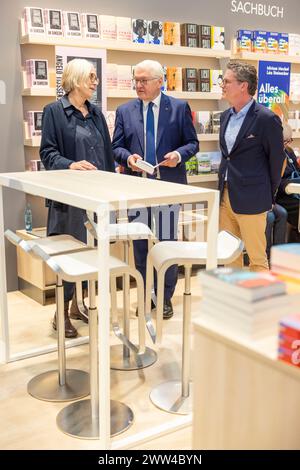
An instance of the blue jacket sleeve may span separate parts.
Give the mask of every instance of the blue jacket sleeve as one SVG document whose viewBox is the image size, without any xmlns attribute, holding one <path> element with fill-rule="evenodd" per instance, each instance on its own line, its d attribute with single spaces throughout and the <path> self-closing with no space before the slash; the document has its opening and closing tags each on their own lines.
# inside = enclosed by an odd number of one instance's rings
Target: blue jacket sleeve
<svg viewBox="0 0 300 470">
<path fill-rule="evenodd" d="M 184 110 L 182 116 L 183 121 L 182 122 L 182 139 L 183 145 L 175 150 L 179 152 L 181 156 L 181 161 L 184 163 L 197 153 L 199 150 L 199 143 L 194 125 L 193 124 L 191 110 L 187 102 L 185 105 Z"/>
<path fill-rule="evenodd" d="M 127 159 L 131 154 L 126 148 L 126 143 L 124 129 L 124 122 L 122 113 L 118 108 L 116 112 L 115 126 L 112 143 L 114 157 L 117 163 L 127 168 Z"/>
<path fill-rule="evenodd" d="M 283 141 L 283 133 L 281 121 L 279 117 L 275 114 L 268 119 L 265 123 L 264 136 L 264 140 L 263 144 L 267 155 L 269 159 L 269 167 L 272 191 L 273 198 L 273 202 L 275 202 L 275 196 L 281 180 L 281 173 L 283 165 L 285 158 L 284 146 Z"/>
<path fill-rule="evenodd" d="M 51 106 L 46 106 L 43 111 L 42 124 L 42 136 L 40 150 L 40 157 L 43 164 L 46 170 L 51 170 L 68 169 L 70 165 L 73 161 L 66 158 L 60 153 L 59 148 L 58 138 L 56 124 L 53 109 Z"/>
</svg>

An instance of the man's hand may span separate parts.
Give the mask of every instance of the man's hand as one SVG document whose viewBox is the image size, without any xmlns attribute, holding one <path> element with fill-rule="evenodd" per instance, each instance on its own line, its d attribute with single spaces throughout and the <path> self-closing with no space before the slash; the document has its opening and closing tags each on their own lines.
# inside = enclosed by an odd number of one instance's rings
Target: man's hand
<svg viewBox="0 0 300 470">
<path fill-rule="evenodd" d="M 134 165 L 137 160 L 143 160 L 142 157 L 137 154 L 133 154 L 129 156 L 127 162 L 129 167 L 134 171 L 138 172 L 142 172 L 142 170 Z"/>
<path fill-rule="evenodd" d="M 179 161 L 179 158 L 177 153 L 175 152 L 168 152 L 164 157 L 165 160 L 159 165 L 173 168 L 176 167 Z"/>
<path fill-rule="evenodd" d="M 74 170 L 97 170 L 97 167 L 96 167 L 92 164 L 89 162 L 85 160 L 84 160 L 77 162 L 73 162 L 69 167 L 69 169 Z"/>
</svg>

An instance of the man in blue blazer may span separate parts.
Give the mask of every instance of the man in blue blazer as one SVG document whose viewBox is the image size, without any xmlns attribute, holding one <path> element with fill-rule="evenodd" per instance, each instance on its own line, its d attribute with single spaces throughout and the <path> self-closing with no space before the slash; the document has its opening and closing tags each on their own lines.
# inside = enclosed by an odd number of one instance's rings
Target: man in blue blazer
<svg viewBox="0 0 300 470">
<path fill-rule="evenodd" d="M 164 74 L 162 66 L 157 61 L 145 60 L 135 66 L 134 81 L 138 98 L 120 106 L 116 113 L 115 129 L 112 143 L 115 159 L 119 164 L 125 168 L 124 172 L 138 176 L 146 176 L 136 165 L 137 161 L 143 159 L 154 165 L 160 164 L 154 177 L 165 181 L 186 184 L 187 180 L 185 166 L 185 162 L 199 151 L 199 144 L 193 123 L 190 107 L 187 102 L 167 96 L 161 92 Z M 155 212 L 156 222 L 162 217 L 162 221 L 159 225 L 157 236 L 161 240 L 176 240 L 179 206 L 165 208 L 160 208 L 162 216 Z M 166 273 L 165 292 L 164 318 L 170 318 L 173 314 L 171 299 L 174 292 L 177 280 L 177 267 L 172 267 Z M 134 241 L 134 250 L 136 266 L 145 280 L 146 272 L 147 241 Z M 150 227 L 153 213 L 148 209 L 146 222 Z M 166 213 L 172 220 L 167 220 Z M 166 237 L 166 228 L 168 233 Z"/>
<path fill-rule="evenodd" d="M 246 63 L 230 61 L 227 66 L 222 85 L 222 97 L 230 103 L 231 107 L 221 115 L 220 130 L 220 145 L 222 157 L 219 173 L 219 188 L 221 192 L 220 223 L 220 229 L 227 230 L 240 237 L 244 241 L 250 262 L 250 271 L 260 271 L 268 269 L 268 263 L 266 253 L 266 240 L 265 233 L 267 212 L 275 202 L 275 197 L 281 178 L 281 171 L 285 157 L 283 149 L 283 132 L 280 118 L 267 108 L 255 102 L 253 98 L 257 88 L 257 73 L 255 67 Z M 232 264 L 236 267 L 243 267 L 242 256 Z"/>
</svg>

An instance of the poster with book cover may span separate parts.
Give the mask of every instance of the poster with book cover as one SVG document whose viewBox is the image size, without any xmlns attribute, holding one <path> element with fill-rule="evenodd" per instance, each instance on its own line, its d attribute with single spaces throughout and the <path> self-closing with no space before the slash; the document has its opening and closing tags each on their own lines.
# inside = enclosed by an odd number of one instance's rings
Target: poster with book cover
<svg viewBox="0 0 300 470">
<path fill-rule="evenodd" d="M 258 103 L 262 104 L 270 109 L 282 119 L 288 119 L 289 98 L 290 92 L 290 82 L 291 64 L 279 62 L 259 61 L 258 92 Z"/>
<path fill-rule="evenodd" d="M 96 71 L 97 76 L 99 79 L 99 83 L 90 101 L 94 104 L 100 107 L 101 111 L 105 114 L 106 110 L 106 81 L 104 78 L 106 75 L 106 50 L 102 50 L 97 48 L 79 48 L 58 46 L 55 48 L 56 62 L 56 94 L 57 98 L 61 98 L 65 94 L 61 84 L 63 70 L 66 64 L 73 59 L 77 58 L 86 59 L 92 63 Z"/>
</svg>

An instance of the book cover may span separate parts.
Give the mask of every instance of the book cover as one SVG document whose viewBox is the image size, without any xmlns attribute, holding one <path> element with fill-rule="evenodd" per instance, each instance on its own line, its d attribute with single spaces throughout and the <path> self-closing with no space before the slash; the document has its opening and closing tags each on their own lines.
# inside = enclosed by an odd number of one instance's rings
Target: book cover
<svg viewBox="0 0 300 470">
<path fill-rule="evenodd" d="M 198 47 L 203 48 L 211 48 L 211 26 L 209 25 L 199 25 L 197 26 L 198 32 Z"/>
<path fill-rule="evenodd" d="M 27 87 L 49 87 L 48 60 L 34 59 L 29 59 L 25 61 Z"/>
<path fill-rule="evenodd" d="M 133 19 L 132 22 L 132 34 L 133 42 L 136 43 L 144 44 L 148 42 L 148 24 L 147 20 L 143 19 Z"/>
<path fill-rule="evenodd" d="M 42 128 L 42 118 L 43 112 L 41 111 L 27 111 L 26 116 L 27 123 L 28 127 L 28 137 L 31 138 L 39 136 L 41 136 Z"/>
<path fill-rule="evenodd" d="M 217 50 L 225 50 L 225 31 L 224 27 L 216 26 L 211 26 L 211 48 Z"/>
<path fill-rule="evenodd" d="M 118 90 L 131 90 L 132 88 L 132 70 L 130 65 L 119 65 L 118 63 L 117 68 L 118 88 Z"/>
<path fill-rule="evenodd" d="M 100 39 L 100 31 L 98 15 L 94 14 L 86 13 L 82 13 L 81 15 L 82 29 L 82 33 L 84 38 L 87 39 Z"/>
<path fill-rule="evenodd" d="M 23 11 L 22 18 L 24 26 L 25 34 L 31 34 L 41 36 L 45 35 L 46 31 L 45 28 L 43 10 L 42 8 L 32 7 L 25 7 Z"/>
<path fill-rule="evenodd" d="M 149 44 L 163 45 L 163 21 L 151 20 L 149 21 L 148 22 L 148 40 Z"/>
<path fill-rule="evenodd" d="M 110 90 L 117 90 L 118 88 L 118 65 L 116 64 L 108 63 L 106 67 L 106 81 L 107 89 Z"/>
<path fill-rule="evenodd" d="M 211 114 L 211 132 L 214 134 L 219 134 L 220 130 L 220 117 L 222 113 L 222 111 L 212 111 Z"/>
<path fill-rule="evenodd" d="M 221 70 L 212 70 L 211 68 L 210 73 L 210 91 L 214 93 L 221 93 L 222 91 L 221 86 L 223 78 L 223 71 Z"/>
<path fill-rule="evenodd" d="M 267 32 L 267 53 L 269 53 L 278 54 L 279 50 L 279 33 L 277 32 Z"/>
<path fill-rule="evenodd" d="M 197 69 L 195 68 L 182 68 L 182 89 L 183 91 L 194 92 L 198 91 L 198 84 Z"/>
<path fill-rule="evenodd" d="M 106 40 L 115 40 L 117 37 L 117 30 L 116 17 L 111 15 L 101 15 L 99 16 L 100 26 L 100 31 L 101 39 Z"/>
<path fill-rule="evenodd" d="M 288 33 L 289 47 L 289 55 L 294 56 L 299 56 L 300 54 L 300 34 L 294 33 Z"/>
<path fill-rule="evenodd" d="M 237 52 L 246 51 L 247 51 L 251 52 L 252 48 L 252 30 L 240 29 L 236 32 L 237 44 Z"/>
<path fill-rule="evenodd" d="M 66 38 L 75 38 L 77 39 L 82 38 L 82 32 L 80 14 L 76 12 L 63 11 L 63 16 L 64 34 Z"/>
<path fill-rule="evenodd" d="M 64 35 L 63 27 L 62 14 L 62 10 L 46 9 L 44 11 L 44 16 L 46 31 L 47 36 L 50 37 L 62 38 Z"/>
<path fill-rule="evenodd" d="M 209 92 L 211 91 L 210 84 L 210 69 L 198 69 L 198 91 L 203 92 Z"/>
<path fill-rule="evenodd" d="M 181 67 L 167 67 L 167 90 L 170 91 L 182 91 L 182 71 Z"/>
<path fill-rule="evenodd" d="M 273 266 L 281 267 L 285 269 L 293 271 L 298 272 L 300 278 L 300 244 L 296 243 L 287 243 L 289 244 L 276 245 L 271 248 L 271 265 L 273 270 Z"/>
<path fill-rule="evenodd" d="M 278 39 L 278 52 L 281 54 L 289 55 L 289 37 L 288 33 L 277 33 L 279 34 Z"/>
<path fill-rule="evenodd" d="M 180 23 L 174 22 L 164 22 L 164 44 L 167 45 L 171 45 L 180 46 Z"/>
<path fill-rule="evenodd" d="M 220 294 L 233 295 L 248 302 L 252 302 L 256 300 L 286 293 L 286 287 L 285 283 L 280 281 L 274 276 L 268 273 L 259 273 L 247 271 L 240 271 L 227 267 L 225 268 L 218 268 L 200 273 L 199 275 L 202 286 L 212 287 L 219 290 Z"/>
<path fill-rule="evenodd" d="M 180 24 L 180 30 L 181 46 L 190 47 L 198 47 L 198 41 L 197 24 L 187 23 L 182 23 L 184 24 Z"/>
<path fill-rule="evenodd" d="M 196 112 L 195 113 L 195 123 L 194 123 L 197 134 L 210 134 L 211 132 L 211 112 L 209 111 L 198 111 Z"/>
<path fill-rule="evenodd" d="M 268 32 L 264 31 L 254 30 L 256 31 L 252 31 L 252 51 L 255 52 L 260 52 L 265 53 L 267 48 L 267 33 Z"/>
<path fill-rule="evenodd" d="M 116 24 L 117 40 L 123 41 L 132 42 L 132 23 L 131 18 L 127 17 L 116 17 Z"/>
</svg>

